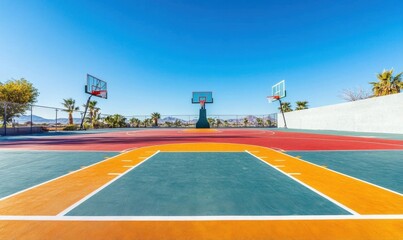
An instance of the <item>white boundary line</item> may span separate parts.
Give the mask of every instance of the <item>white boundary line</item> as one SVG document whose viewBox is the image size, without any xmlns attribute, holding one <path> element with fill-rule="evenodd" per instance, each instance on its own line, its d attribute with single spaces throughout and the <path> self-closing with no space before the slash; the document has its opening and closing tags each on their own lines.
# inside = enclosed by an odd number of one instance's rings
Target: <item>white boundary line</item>
<svg viewBox="0 0 403 240">
<path fill-rule="evenodd" d="M 72 174 L 83 170 L 101 163 L 117 157 L 126 153 L 121 153 L 119 154 L 95 163 L 90 165 L 83 168 L 78 169 L 74 171 L 72 171 L 68 173 L 52 179 L 46 181 L 30 187 L 19 191 L 10 195 L 0 198 L 0 202 L 1 201 L 14 196 L 21 193 L 25 192 L 32 189 L 48 183 L 54 181 Z"/>
<path fill-rule="evenodd" d="M 263 160 L 251 153 L 247 150 L 244 151 L 248 153 L 252 156 L 256 158 L 269 166 L 274 169 L 286 176 L 299 183 L 305 187 L 309 189 L 319 195 L 338 206 L 349 212 L 354 215 L 359 215 L 358 213 L 344 205 L 340 203 L 326 195 L 317 190 L 310 186 L 297 179 L 290 175 L 273 166 L 267 162 Z"/>
<path fill-rule="evenodd" d="M 94 195 L 102 190 L 111 184 L 125 175 L 132 170 L 139 166 L 146 161 L 154 156 L 160 152 L 159 150 L 153 154 L 145 159 L 134 166 L 130 168 L 115 178 L 105 184 L 89 194 L 72 205 L 58 214 L 57 216 L 63 216 L 90 198 Z"/>
<path fill-rule="evenodd" d="M 403 147 L 403 144 L 386 143 L 380 142 L 362 141 L 358 140 L 342 139 L 336 139 L 322 138 L 318 138 L 300 137 L 276 137 L 276 139 L 297 139 L 302 140 L 321 141 L 327 141 L 346 142 L 350 142 L 365 143 L 383 145 L 394 146 Z M 391 140 L 394 141 L 402 141 L 400 140 Z M 388 140 L 390 139 L 386 139 L 384 140 Z M 376 140 L 375 138 L 374 140 Z M 402 150 L 401 148 L 400 150 Z"/>
<path fill-rule="evenodd" d="M 349 175 L 333 170 L 328 167 L 325 168 L 325 169 L 338 174 L 342 175 L 346 177 L 348 177 L 361 182 L 371 185 L 384 190 L 398 195 L 403 196 L 403 194 L 387 188 L 377 185 L 373 183 L 369 182 L 366 181 Z M 283 154 L 290 157 L 307 163 L 315 166 L 323 168 L 323 166 L 319 165 L 316 164 L 308 161 L 301 158 L 297 158 L 295 157 L 282 152 L 281 153 Z"/>
<path fill-rule="evenodd" d="M 391 214 L 389 215 L 286 215 L 280 216 L 276 215 L 272 216 L 271 215 L 253 216 L 243 215 L 211 216 L 24 216 L 20 215 L 16 216 L 12 216 L 6 215 L 0 216 L 0 221 L 258 221 L 256 220 L 265 221 L 298 220 L 378 220 L 403 220 L 403 214 L 397 214 L 395 215 Z"/>
<path fill-rule="evenodd" d="M 403 149 L 359 149 L 353 150 L 349 149 L 345 150 L 326 150 L 296 150 L 292 149 L 294 150 L 287 150 L 286 152 L 322 152 L 377 152 L 381 151 L 388 152 L 397 152 L 395 151 L 400 152 L 398 151 L 403 152 Z"/>
<path fill-rule="evenodd" d="M 72 153 L 70 152 L 87 153 L 119 153 L 122 151 L 116 150 L 118 151 L 104 150 L 55 150 L 49 149 L 51 150 L 38 149 L 34 149 L 16 148 L 0 148 L 0 153 L 1 151 L 10 152 L 65 152 Z"/>
</svg>

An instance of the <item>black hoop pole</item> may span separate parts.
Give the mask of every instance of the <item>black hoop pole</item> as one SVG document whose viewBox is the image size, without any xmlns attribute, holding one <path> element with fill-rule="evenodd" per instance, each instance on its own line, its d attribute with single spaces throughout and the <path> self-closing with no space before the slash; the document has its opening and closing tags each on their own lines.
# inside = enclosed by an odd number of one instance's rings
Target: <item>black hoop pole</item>
<svg viewBox="0 0 403 240">
<path fill-rule="evenodd" d="M 91 97 L 94 95 L 90 95 L 90 96 L 87 101 L 85 109 L 81 122 L 80 126 L 80 130 L 83 130 L 83 126 L 85 118 L 89 103 L 91 99 Z"/>
<path fill-rule="evenodd" d="M 280 108 L 282 115 L 284 123 L 284 128 L 287 129 L 287 126 L 285 116 L 283 111 L 281 99 L 279 97 L 278 99 L 280 106 Z"/>
</svg>

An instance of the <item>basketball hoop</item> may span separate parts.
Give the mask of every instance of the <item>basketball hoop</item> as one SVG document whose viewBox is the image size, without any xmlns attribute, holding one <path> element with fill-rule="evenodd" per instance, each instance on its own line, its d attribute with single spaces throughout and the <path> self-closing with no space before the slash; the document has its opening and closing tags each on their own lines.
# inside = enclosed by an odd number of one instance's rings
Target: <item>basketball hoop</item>
<svg viewBox="0 0 403 240">
<path fill-rule="evenodd" d="M 268 96 L 267 99 L 269 102 L 270 103 L 271 103 L 280 99 L 280 96 L 276 96 L 278 95 L 274 96 Z"/>
<path fill-rule="evenodd" d="M 202 108 L 206 105 L 205 104 L 206 100 L 200 100 L 200 104 Z"/>
</svg>

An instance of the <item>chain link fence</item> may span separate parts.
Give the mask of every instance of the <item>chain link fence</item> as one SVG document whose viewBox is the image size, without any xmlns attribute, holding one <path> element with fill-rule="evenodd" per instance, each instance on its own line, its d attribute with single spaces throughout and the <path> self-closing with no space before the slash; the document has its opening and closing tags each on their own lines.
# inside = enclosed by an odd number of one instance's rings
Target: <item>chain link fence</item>
<svg viewBox="0 0 403 240">
<path fill-rule="evenodd" d="M 87 111 L 84 121 L 82 121 L 84 115 L 84 111 L 66 111 L 65 109 L 52 107 L 26 104 L 19 104 L 7 102 L 0 102 L 0 136 L 30 134 L 46 132 L 54 132 L 78 130 L 82 122 L 84 129 L 94 129 L 118 127 L 136 127 L 140 128 L 153 127 L 169 128 L 182 127 L 194 128 L 198 119 L 199 115 L 161 115 L 157 122 L 149 115 L 142 115 L 124 116 L 116 114 L 102 114 L 97 110 Z M 211 127 L 220 128 L 261 127 L 277 127 L 277 114 L 268 114 L 262 115 L 248 114 L 242 115 L 209 115 L 208 118 Z"/>
<path fill-rule="evenodd" d="M 225 128 L 248 127 L 277 127 L 277 114 L 255 115 L 257 114 L 246 114 L 244 115 L 208 115 L 208 120 L 211 127 L 218 128 Z M 161 115 L 160 119 L 158 119 L 158 127 L 185 127 L 194 128 L 198 120 L 199 116 L 197 115 Z M 132 116 L 127 116 L 128 121 L 132 127 L 151 127 L 156 125 L 154 120 L 152 119 L 150 115 L 136 115 Z M 131 119 L 137 119 L 140 121 L 131 121 Z"/>
</svg>

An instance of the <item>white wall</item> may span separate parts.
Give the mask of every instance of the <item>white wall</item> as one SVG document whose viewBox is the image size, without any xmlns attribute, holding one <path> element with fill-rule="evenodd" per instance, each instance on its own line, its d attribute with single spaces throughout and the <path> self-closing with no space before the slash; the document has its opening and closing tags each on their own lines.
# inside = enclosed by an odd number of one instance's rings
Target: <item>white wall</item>
<svg viewBox="0 0 403 240">
<path fill-rule="evenodd" d="M 397 133 L 403 134 L 403 93 L 350 102 L 303 110 L 285 113 L 285 116 L 288 128 L 303 129 L 326 130 L 354 131 L 361 132 Z M 278 127 L 284 127 L 284 122 L 280 112 L 278 115 Z"/>
</svg>

